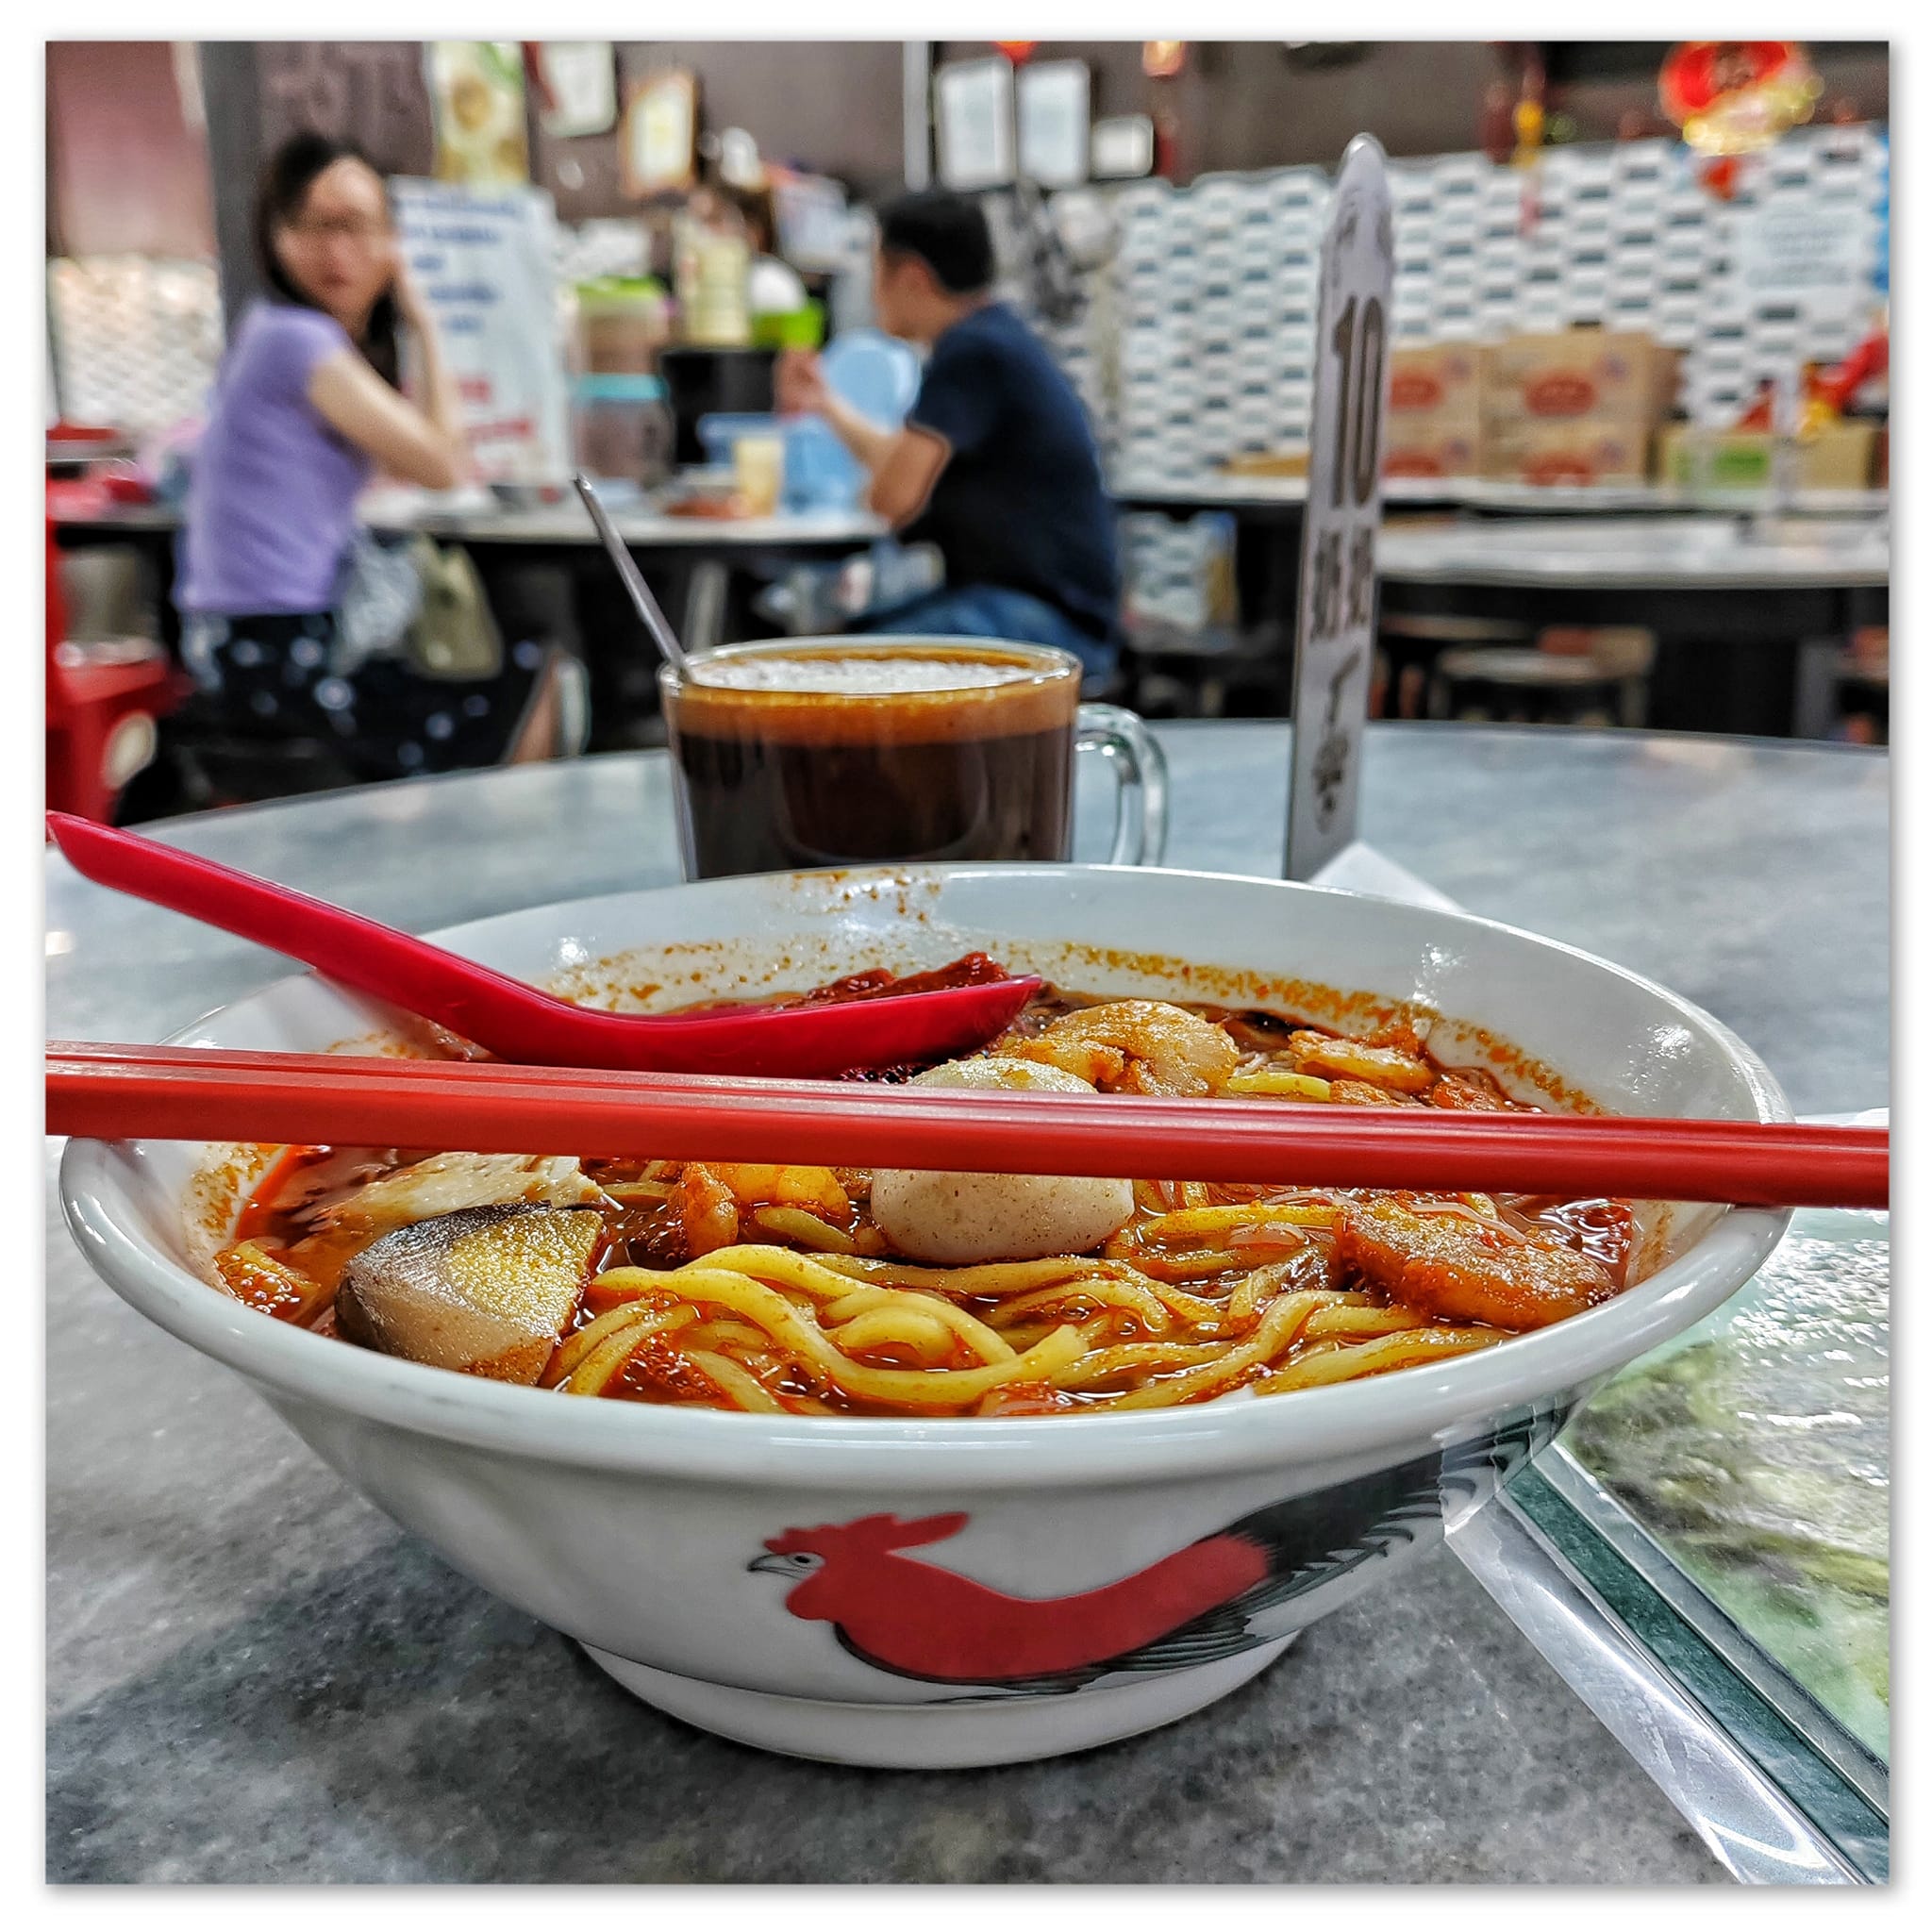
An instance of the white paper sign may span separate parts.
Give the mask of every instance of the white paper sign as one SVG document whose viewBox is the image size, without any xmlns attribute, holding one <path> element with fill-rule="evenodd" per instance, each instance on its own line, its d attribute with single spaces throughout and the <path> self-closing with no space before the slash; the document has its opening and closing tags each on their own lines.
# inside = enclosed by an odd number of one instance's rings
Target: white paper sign
<svg viewBox="0 0 1932 1932">
<path fill-rule="evenodd" d="M 829 178 L 773 170 L 772 186 L 780 255 L 796 269 L 808 273 L 836 274 L 849 264 L 852 252 L 849 242 L 850 211 L 843 187 Z"/>
<path fill-rule="evenodd" d="M 1013 179 L 1015 144 L 1012 68 L 1002 56 L 948 65 L 938 72 L 937 82 L 939 169 L 943 185 L 960 191 L 1008 184 Z"/>
<path fill-rule="evenodd" d="M 1804 306 L 1823 304 L 1838 310 L 1872 299 L 1876 257 L 1871 223 L 1843 208 L 1809 205 L 1791 198 L 1772 200 L 1755 208 L 1740 211 L 1737 224 L 1738 272 L 1744 287 L 1754 294 L 1783 296 Z"/>
<path fill-rule="evenodd" d="M 1152 171 L 1155 149 L 1154 126 L 1150 116 L 1133 115 L 1096 120 L 1091 126 L 1091 175 L 1101 178 L 1128 178 L 1144 176 Z"/>
<path fill-rule="evenodd" d="M 555 140 L 595 136 L 609 132 L 617 123 L 617 104 L 614 51 L 610 42 L 547 42 L 541 45 L 541 76 L 550 97 L 540 115 L 544 132 Z"/>
<path fill-rule="evenodd" d="M 466 437 L 479 475 L 487 481 L 533 482 L 562 480 L 570 472 L 568 400 L 554 275 L 554 213 L 550 196 L 539 190 L 475 191 L 407 178 L 391 184 L 396 217 L 409 269 L 436 318 L 445 355 L 462 397 Z"/>
<path fill-rule="evenodd" d="M 1361 134 L 1350 142 L 1338 175 L 1321 253 L 1310 449 L 1299 594 L 1286 877 L 1307 880 L 1354 840 L 1360 758 L 1374 647 L 1376 602 L 1374 555 L 1381 510 L 1381 466 L 1390 382 L 1388 345 L 1393 275 L 1392 213 L 1384 152 L 1373 137 Z"/>
<path fill-rule="evenodd" d="M 1038 185 L 1050 188 L 1075 186 L 1087 179 L 1090 132 L 1090 78 L 1086 64 L 1075 59 L 1023 67 L 1017 77 L 1018 152 L 1020 172 Z"/>
</svg>

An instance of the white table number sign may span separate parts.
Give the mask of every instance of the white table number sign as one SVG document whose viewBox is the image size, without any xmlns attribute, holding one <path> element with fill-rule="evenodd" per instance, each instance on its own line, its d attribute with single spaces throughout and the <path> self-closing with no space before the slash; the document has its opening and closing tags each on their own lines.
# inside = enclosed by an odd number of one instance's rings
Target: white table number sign
<svg viewBox="0 0 1932 1932">
<path fill-rule="evenodd" d="M 1348 145 L 1338 175 L 1321 254 L 1313 406 L 1298 607 L 1291 762 L 1285 876 L 1307 880 L 1354 839 L 1360 755 L 1373 664 L 1376 614 L 1375 547 L 1381 510 L 1381 456 L 1389 393 L 1389 345 L 1393 272 L 1392 211 L 1383 149 L 1372 136 L 1359 135 Z"/>
</svg>

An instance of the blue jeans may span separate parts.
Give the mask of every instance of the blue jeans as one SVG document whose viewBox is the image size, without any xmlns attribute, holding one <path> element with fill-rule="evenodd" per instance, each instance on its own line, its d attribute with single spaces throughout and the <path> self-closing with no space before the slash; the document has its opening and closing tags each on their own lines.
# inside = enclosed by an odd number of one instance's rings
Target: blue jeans
<svg viewBox="0 0 1932 1932">
<path fill-rule="evenodd" d="M 859 632 L 976 638 L 1037 643 L 1062 649 L 1078 658 L 1089 678 L 1104 678 L 1113 672 L 1118 655 L 1114 644 L 1079 629 L 1063 612 L 1028 593 L 997 585 L 942 587 L 899 606 L 868 612 L 851 627 Z"/>
</svg>

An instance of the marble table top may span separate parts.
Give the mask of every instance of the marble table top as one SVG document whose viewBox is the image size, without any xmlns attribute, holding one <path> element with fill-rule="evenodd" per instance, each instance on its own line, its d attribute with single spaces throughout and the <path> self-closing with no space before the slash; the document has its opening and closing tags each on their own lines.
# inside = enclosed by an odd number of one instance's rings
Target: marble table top
<svg viewBox="0 0 1932 1932">
<path fill-rule="evenodd" d="M 1689 516 L 1674 518 L 1599 516 L 1555 519 L 1514 517 L 1432 525 L 1385 525 L 1377 543 L 1378 573 L 1385 580 L 1412 583 L 1507 584 L 1550 588 L 1649 587 L 1698 589 L 1886 586 L 1890 574 L 1890 532 L 1885 521 Z"/>
<path fill-rule="evenodd" d="M 1651 482 L 1543 485 L 1475 476 L 1393 476 L 1383 479 L 1382 499 L 1388 509 L 1444 506 L 1554 516 L 1692 512 L 1746 514 L 1765 509 L 1773 500 L 1769 490 L 1697 489 Z M 1111 479 L 1112 493 L 1124 508 L 1186 512 L 1222 509 L 1267 511 L 1307 502 L 1307 475 L 1252 475 L 1211 474 L 1182 480 L 1152 473 L 1117 473 Z M 1801 490 L 1791 491 L 1784 504 L 1788 514 L 1828 519 L 1884 515 L 1890 493 L 1881 490 Z"/>
<path fill-rule="evenodd" d="M 1390 513 L 1441 507 L 1521 513 L 1516 526 L 1549 521 L 1571 526 L 1610 517 L 1633 519 L 1653 529 L 1669 515 L 1728 523 L 1767 510 L 1765 491 L 1691 491 L 1654 485 L 1541 488 L 1479 478 L 1391 478 L 1384 484 L 1384 502 Z M 757 548 L 862 546 L 890 533 L 884 521 L 860 510 L 787 511 L 769 517 L 724 520 L 667 516 L 640 506 L 611 506 L 609 515 L 625 539 L 638 548 Z M 445 495 L 410 491 L 387 493 L 364 506 L 364 521 L 384 530 L 415 530 L 451 541 L 559 544 L 592 543 L 595 534 L 575 501 L 518 510 L 503 508 L 480 492 Z M 1215 476 L 1176 483 L 1157 478 L 1115 479 L 1114 493 L 1121 508 L 1186 514 L 1220 509 L 1283 514 L 1306 503 L 1307 478 Z M 1794 492 L 1780 521 L 1800 525 L 1796 539 L 1831 541 L 1828 525 L 1864 525 L 1886 514 L 1890 497 L 1884 491 Z M 109 505 L 84 516 L 56 512 L 56 521 L 102 530 L 169 531 L 180 525 L 180 510 L 165 504 Z M 1498 525 L 1474 521 L 1457 529 L 1478 534 Z"/>
<path fill-rule="evenodd" d="M 631 1700 L 563 1640 L 460 1578 L 311 1458 L 240 1383 L 138 1319 L 85 1269 L 50 1204 L 47 1235 L 47 1876 L 56 1881 L 1418 1881 L 1717 1882 L 1724 1875 L 1690 1829 L 1447 1550 L 1316 1624 L 1280 1664 L 1211 1709 L 1164 1730 L 1080 1757 L 999 1770 L 908 1775 L 786 1761 L 696 1732 Z M 1727 740 L 1378 724 L 1366 741 L 1362 831 L 1381 850 L 1469 908 L 1601 952 L 1703 1003 L 1763 1053 L 1800 1112 L 1881 1106 L 1888 1100 L 1888 764 L 1883 753 Z M 143 828 L 417 930 L 559 897 L 669 883 L 676 874 L 665 761 L 653 753 L 399 784 Z M 56 1037 L 156 1039 L 283 969 L 270 954 L 91 887 L 49 857 L 47 1028 Z M 1288 731 L 1275 723 L 1158 726 L 1174 766 L 1173 864 L 1277 873 Z M 1098 857 L 1111 828 L 1106 774 L 1083 771 L 1076 855 Z"/>
<path fill-rule="evenodd" d="M 859 510 L 787 511 L 769 516 L 726 519 L 667 515 L 638 505 L 611 505 L 610 520 L 629 545 L 639 549 L 715 550 L 861 549 L 890 533 L 883 519 Z M 475 491 L 442 498 L 427 491 L 398 491 L 375 497 L 362 508 L 363 522 L 384 531 L 416 531 L 447 541 L 488 543 L 596 546 L 597 535 L 576 500 L 530 508 L 507 509 Z M 170 531 L 181 524 L 179 508 L 152 504 L 110 507 L 83 517 L 56 517 L 57 524 L 71 522 L 94 529 Z"/>
</svg>

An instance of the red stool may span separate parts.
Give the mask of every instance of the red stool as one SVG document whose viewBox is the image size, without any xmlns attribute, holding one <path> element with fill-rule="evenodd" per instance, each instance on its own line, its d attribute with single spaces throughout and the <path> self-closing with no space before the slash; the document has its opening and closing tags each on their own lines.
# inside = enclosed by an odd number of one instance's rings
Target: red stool
<svg viewBox="0 0 1932 1932">
<path fill-rule="evenodd" d="M 86 645 L 67 641 L 53 525 L 49 518 L 47 560 L 46 807 L 108 824 L 120 791 L 156 755 L 158 720 L 173 711 L 184 694 L 181 676 L 159 647 L 141 639 Z"/>
</svg>

